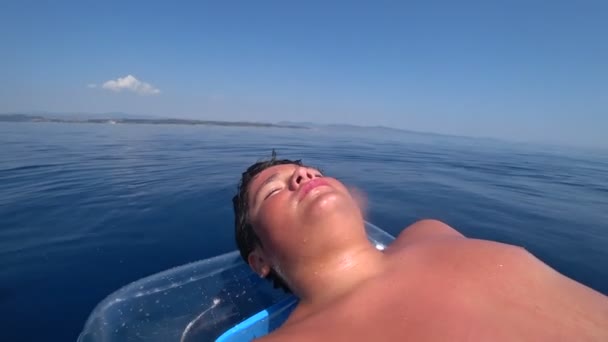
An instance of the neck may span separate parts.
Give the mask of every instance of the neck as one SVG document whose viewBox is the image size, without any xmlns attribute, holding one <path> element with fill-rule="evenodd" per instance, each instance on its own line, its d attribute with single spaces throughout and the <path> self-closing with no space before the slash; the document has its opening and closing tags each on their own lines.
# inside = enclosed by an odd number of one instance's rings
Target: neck
<svg viewBox="0 0 608 342">
<path fill-rule="evenodd" d="M 313 261 L 309 260 L 305 267 L 300 267 L 298 271 L 290 275 L 290 284 L 298 284 L 291 287 L 293 292 L 299 297 L 302 304 L 309 306 L 315 306 L 324 304 L 349 292 L 355 287 L 379 273 L 384 255 L 365 240 L 363 243 Z"/>
</svg>

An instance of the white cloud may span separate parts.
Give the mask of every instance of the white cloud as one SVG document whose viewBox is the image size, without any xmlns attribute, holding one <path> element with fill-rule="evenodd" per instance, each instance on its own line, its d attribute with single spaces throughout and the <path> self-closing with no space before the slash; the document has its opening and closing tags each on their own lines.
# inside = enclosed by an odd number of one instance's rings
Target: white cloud
<svg viewBox="0 0 608 342">
<path fill-rule="evenodd" d="M 87 88 L 91 88 L 92 89 L 97 87 L 97 85 L 93 83 L 89 84 L 87 84 Z"/>
<path fill-rule="evenodd" d="M 128 75 L 124 77 L 120 77 L 115 80 L 110 80 L 105 82 L 102 86 L 102 88 L 118 92 L 125 90 L 134 92 L 140 95 L 155 95 L 160 93 L 160 90 L 156 88 L 150 84 L 139 80 L 132 75 Z"/>
</svg>

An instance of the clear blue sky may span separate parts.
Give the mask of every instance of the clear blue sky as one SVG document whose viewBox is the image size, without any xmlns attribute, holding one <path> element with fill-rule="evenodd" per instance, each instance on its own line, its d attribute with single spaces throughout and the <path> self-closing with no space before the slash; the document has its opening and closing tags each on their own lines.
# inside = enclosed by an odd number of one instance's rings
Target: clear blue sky
<svg viewBox="0 0 608 342">
<path fill-rule="evenodd" d="M 282 120 L 379 125 L 432 132 L 608 147 L 608 1 L 548 1 L 411 2 L 349 1 L 340 2 L 240 1 L 194 2 L 112 1 L 5 1 L 0 2 L 0 112 L 29 111 L 103 112 L 118 111 L 130 113 L 189 118 L 277 122 Z M 136 78 L 122 84 L 117 80 L 130 75 Z"/>
</svg>

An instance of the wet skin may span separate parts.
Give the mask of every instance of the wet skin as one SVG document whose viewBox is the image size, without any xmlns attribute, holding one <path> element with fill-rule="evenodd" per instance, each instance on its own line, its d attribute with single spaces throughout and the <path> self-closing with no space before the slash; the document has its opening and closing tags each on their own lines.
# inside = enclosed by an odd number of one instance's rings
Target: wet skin
<svg viewBox="0 0 608 342">
<path fill-rule="evenodd" d="M 608 299 L 603 295 L 556 272 L 522 248 L 490 241 L 467 238 L 444 223 L 434 220 L 422 220 L 407 227 L 385 251 L 379 252 L 367 242 L 360 207 L 346 187 L 336 179 L 322 176 L 316 169 L 291 165 L 280 165 L 265 170 L 254 179 L 249 189 L 249 219 L 262 242 L 249 256 L 249 264 L 261 276 L 267 275 L 271 267 L 281 275 L 300 300 L 300 304 L 282 327 L 259 341 L 303 341 L 320 340 L 343 341 L 390 341 L 395 340 L 438 341 L 608 341 Z"/>
</svg>

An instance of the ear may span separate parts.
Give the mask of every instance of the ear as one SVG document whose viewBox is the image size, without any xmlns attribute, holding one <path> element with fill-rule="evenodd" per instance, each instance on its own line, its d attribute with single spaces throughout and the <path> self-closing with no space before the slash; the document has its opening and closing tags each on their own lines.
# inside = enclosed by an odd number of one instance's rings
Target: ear
<svg viewBox="0 0 608 342">
<path fill-rule="evenodd" d="M 269 274 L 270 270 L 270 264 L 264 254 L 258 246 L 248 255 L 248 262 L 250 266 L 260 277 L 265 278 Z"/>
</svg>

